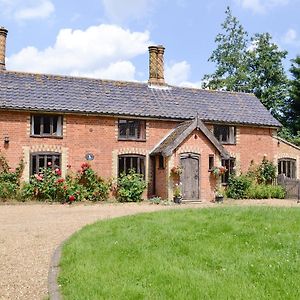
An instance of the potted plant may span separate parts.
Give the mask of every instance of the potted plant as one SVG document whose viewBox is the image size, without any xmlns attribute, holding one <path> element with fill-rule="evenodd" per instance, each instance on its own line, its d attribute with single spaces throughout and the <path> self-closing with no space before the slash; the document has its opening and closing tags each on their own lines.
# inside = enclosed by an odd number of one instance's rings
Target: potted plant
<svg viewBox="0 0 300 300">
<path fill-rule="evenodd" d="M 182 173 L 182 167 L 178 166 L 175 166 L 171 169 L 170 174 L 170 175 L 173 179 L 174 180 L 179 180 L 180 176 Z"/>
<path fill-rule="evenodd" d="M 224 198 L 224 192 L 225 192 L 223 187 L 219 187 L 221 188 L 217 188 L 215 191 L 215 202 L 219 202 L 217 203 L 223 202 Z"/>
<path fill-rule="evenodd" d="M 215 166 L 209 171 L 211 171 L 211 175 L 212 174 L 216 177 L 221 176 L 226 173 L 227 170 L 225 166 Z"/>
<path fill-rule="evenodd" d="M 181 187 L 181 183 L 177 184 L 179 183 L 176 183 L 174 188 L 173 195 L 173 199 L 174 203 L 180 204 L 182 201 L 182 195 L 180 185 Z"/>
</svg>

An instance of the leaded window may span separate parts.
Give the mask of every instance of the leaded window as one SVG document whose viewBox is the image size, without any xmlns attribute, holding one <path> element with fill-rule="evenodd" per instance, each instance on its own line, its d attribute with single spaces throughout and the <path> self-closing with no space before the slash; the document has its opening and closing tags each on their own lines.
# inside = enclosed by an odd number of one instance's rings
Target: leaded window
<svg viewBox="0 0 300 300">
<path fill-rule="evenodd" d="M 214 135 L 217 139 L 217 140 L 223 144 L 235 144 L 236 142 L 236 128 L 235 126 L 221 125 L 214 125 Z"/>
<path fill-rule="evenodd" d="M 278 160 L 278 175 L 283 174 L 287 177 L 293 179 L 297 178 L 296 177 L 296 161 L 295 159 L 287 158 L 283 158 Z"/>
<path fill-rule="evenodd" d="M 120 119 L 118 122 L 118 136 L 119 140 L 144 140 L 146 139 L 145 130 L 145 121 L 141 120 Z"/>
</svg>

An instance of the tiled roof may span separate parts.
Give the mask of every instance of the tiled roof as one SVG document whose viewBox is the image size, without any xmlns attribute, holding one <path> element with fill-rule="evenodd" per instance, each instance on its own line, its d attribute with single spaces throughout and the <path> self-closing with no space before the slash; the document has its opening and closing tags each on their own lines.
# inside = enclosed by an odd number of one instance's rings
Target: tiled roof
<svg viewBox="0 0 300 300">
<path fill-rule="evenodd" d="M 52 75 L 35 74 L 5 71 L 0 71 L 0 109 L 11 109 L 32 110 L 54 112 L 68 112 L 134 116 L 186 120 L 194 118 L 198 114 L 203 121 L 208 121 L 271 126 L 282 126 L 271 115 L 254 95 L 250 94 L 225 92 L 168 86 L 164 88 L 154 88 L 145 83 L 127 82 Z"/>
<path fill-rule="evenodd" d="M 197 117 L 193 120 L 187 121 L 180 124 L 151 152 L 152 155 L 159 154 L 166 156 L 170 156 L 177 147 L 195 130 L 200 130 L 214 146 L 219 152 L 223 158 L 227 159 L 231 156 L 222 145 L 215 137 L 211 131 L 206 127 L 199 117 Z"/>
</svg>

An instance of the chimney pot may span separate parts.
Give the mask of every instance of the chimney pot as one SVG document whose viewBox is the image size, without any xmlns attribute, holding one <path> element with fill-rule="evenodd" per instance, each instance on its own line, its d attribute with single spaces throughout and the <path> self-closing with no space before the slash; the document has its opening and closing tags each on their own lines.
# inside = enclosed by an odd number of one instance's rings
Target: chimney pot
<svg viewBox="0 0 300 300">
<path fill-rule="evenodd" d="M 164 77 L 164 52 L 165 48 L 161 45 L 157 45 L 159 46 L 150 46 L 148 47 L 149 51 L 149 79 L 148 83 L 151 85 L 163 85 L 165 84 Z"/>
<path fill-rule="evenodd" d="M 6 47 L 6 39 L 8 31 L 8 30 L 3 27 L 0 27 L 0 70 L 6 70 L 5 65 Z"/>
</svg>

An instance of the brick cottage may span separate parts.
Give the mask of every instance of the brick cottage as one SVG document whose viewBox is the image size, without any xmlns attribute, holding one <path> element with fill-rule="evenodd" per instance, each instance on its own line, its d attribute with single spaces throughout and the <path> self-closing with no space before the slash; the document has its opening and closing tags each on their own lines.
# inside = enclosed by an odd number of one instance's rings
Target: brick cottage
<svg viewBox="0 0 300 300">
<path fill-rule="evenodd" d="M 164 80 L 164 48 L 160 46 L 149 46 L 149 82 L 145 83 L 93 79 L 67 76 L 37 74 L 9 71 L 5 69 L 5 53 L 7 30 L 0 27 L 0 151 L 8 160 L 11 167 L 16 167 L 21 158 L 26 163 L 22 178 L 26 180 L 49 162 L 61 168 L 62 174 L 66 174 L 68 164 L 77 169 L 82 162 L 88 159 L 93 168 L 104 178 L 116 177 L 122 172 L 133 168 L 144 175 L 148 185 L 147 190 L 148 196 L 158 196 L 171 199 L 173 195 L 173 180 L 170 174 L 174 166 L 182 166 L 181 178 L 183 197 L 188 200 L 211 200 L 214 196 L 214 190 L 220 182 L 226 183 L 231 172 L 246 172 L 252 161 L 259 163 L 265 157 L 278 165 L 278 172 L 292 178 L 300 178 L 299 158 L 300 149 L 276 136 L 277 131 L 281 125 L 269 112 L 254 95 L 250 94 L 177 87 L 166 84 Z M 212 166 L 226 166 L 228 172 L 217 180 L 210 172 Z"/>
</svg>

